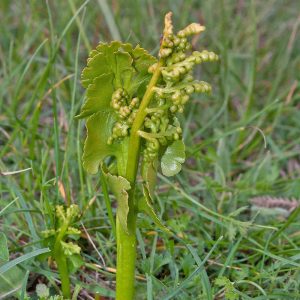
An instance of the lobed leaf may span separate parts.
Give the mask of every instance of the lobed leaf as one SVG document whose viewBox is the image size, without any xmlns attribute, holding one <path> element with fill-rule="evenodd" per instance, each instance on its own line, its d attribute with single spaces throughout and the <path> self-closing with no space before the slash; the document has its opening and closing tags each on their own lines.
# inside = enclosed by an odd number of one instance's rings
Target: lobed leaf
<svg viewBox="0 0 300 300">
<path fill-rule="evenodd" d="M 100 111 L 112 111 L 110 105 L 112 94 L 114 90 L 113 83 L 114 78 L 113 73 L 106 73 L 96 77 L 92 84 L 89 85 L 86 93 L 86 97 L 87 97 L 86 101 L 82 107 L 80 115 L 77 116 L 77 118 L 85 118 L 91 115 Z M 101 99 L 101 101 L 98 100 Z"/>
<path fill-rule="evenodd" d="M 108 73 L 116 73 L 116 64 L 115 53 L 120 50 L 127 51 L 124 49 L 129 49 L 128 46 L 132 47 L 128 44 L 123 44 L 117 41 L 115 41 L 109 44 L 101 43 L 97 46 L 95 50 L 92 50 L 87 61 L 87 67 L 83 69 L 81 76 L 81 81 L 82 85 L 86 88 L 93 83 L 94 79 L 103 74 Z"/>
<path fill-rule="evenodd" d="M 114 84 L 115 89 L 122 87 L 126 89 L 130 94 L 135 92 L 141 83 L 146 81 L 151 77 L 148 73 L 148 68 L 157 61 L 155 57 L 151 56 L 147 51 L 139 46 L 139 45 L 134 48 L 129 44 L 124 44 L 118 41 L 115 41 L 109 44 L 101 43 L 89 55 L 87 66 L 82 72 L 81 79 L 82 84 L 86 89 L 90 84 L 94 83 L 95 78 L 103 74 L 113 73 L 115 79 Z"/>
<path fill-rule="evenodd" d="M 87 88 L 86 99 L 77 118 L 88 118 L 86 125 L 87 129 L 87 136 L 84 147 L 83 161 L 83 165 L 87 172 L 94 174 L 98 171 L 101 161 L 108 156 L 115 156 L 119 159 L 124 149 L 123 145 L 126 144 L 126 138 L 120 144 L 116 141 L 111 145 L 107 144 L 108 139 L 111 135 L 113 126 L 117 119 L 115 111 L 111 108 L 110 104 L 113 92 L 119 88 L 125 89 L 130 97 L 142 95 L 150 78 L 148 71 L 149 66 L 156 62 L 156 59 L 145 50 L 139 46 L 133 47 L 129 44 L 125 44 L 115 41 L 109 44 L 100 43 L 90 54 L 87 64 L 82 73 L 81 78 L 82 85 Z"/>
</svg>

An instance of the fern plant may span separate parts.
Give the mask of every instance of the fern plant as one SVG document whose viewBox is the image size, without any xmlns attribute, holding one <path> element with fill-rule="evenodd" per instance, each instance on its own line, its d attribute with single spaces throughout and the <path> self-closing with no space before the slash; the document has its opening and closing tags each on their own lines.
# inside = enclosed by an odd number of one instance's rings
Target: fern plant
<svg viewBox="0 0 300 300">
<path fill-rule="evenodd" d="M 116 299 L 128 300 L 134 298 L 134 280 L 136 253 L 136 226 L 138 213 L 143 212 L 149 215 L 160 228 L 168 232 L 157 216 L 152 205 L 157 174 L 160 165 L 162 173 L 166 176 L 173 176 L 181 170 L 181 166 L 185 159 L 185 147 L 182 138 L 182 129 L 177 115 L 184 112 L 184 108 L 193 93 L 209 93 L 212 89 L 208 83 L 194 79 L 192 71 L 195 65 L 208 61 L 215 61 L 219 58 L 213 52 L 203 51 L 190 51 L 191 45 L 187 39 L 191 36 L 200 33 L 206 29 L 199 24 L 194 23 L 181 30 L 176 35 L 173 31 L 172 12 L 165 15 L 165 25 L 158 55 L 158 60 L 141 47 L 114 41 L 109 44 L 101 43 L 90 53 L 87 64 L 82 73 L 81 81 L 86 90 L 86 99 L 77 118 L 86 118 L 87 137 L 84 144 L 83 165 L 86 171 L 91 174 L 96 174 L 100 169 L 117 201 L 116 226 L 117 250 L 117 262 Z M 138 187 L 137 180 L 138 172 L 142 179 L 142 183 Z"/>
<path fill-rule="evenodd" d="M 56 263 L 60 278 L 62 294 L 65 299 L 71 299 L 70 278 L 70 273 L 75 271 L 79 267 L 82 262 L 80 255 L 81 249 L 76 242 L 82 232 L 78 228 L 77 223 L 81 217 L 80 208 L 76 205 L 73 204 L 66 208 L 60 204 L 55 207 L 55 222 L 52 228 L 50 228 L 41 232 L 41 236 L 43 237 L 43 243 L 50 248 L 51 252 L 50 253 L 51 257 Z"/>
</svg>

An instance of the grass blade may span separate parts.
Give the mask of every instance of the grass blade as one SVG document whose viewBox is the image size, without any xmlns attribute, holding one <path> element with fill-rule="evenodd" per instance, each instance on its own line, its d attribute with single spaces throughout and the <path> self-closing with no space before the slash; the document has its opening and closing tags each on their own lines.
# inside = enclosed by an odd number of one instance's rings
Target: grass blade
<svg viewBox="0 0 300 300">
<path fill-rule="evenodd" d="M 106 0 L 98 0 L 99 5 L 102 11 L 112 37 L 115 40 L 121 40 L 121 36 L 115 21 L 114 17 L 110 8 Z"/>
<path fill-rule="evenodd" d="M 215 244 L 203 260 L 193 273 L 186 278 L 177 288 L 172 291 L 166 296 L 162 299 L 167 300 L 171 299 L 175 296 L 185 287 L 192 278 L 202 271 L 204 265 L 211 255 L 223 238 L 223 236 L 221 236 L 216 242 Z"/>
<path fill-rule="evenodd" d="M 29 253 L 28 253 L 6 263 L 0 267 L 0 274 L 2 274 L 9 270 L 13 267 L 25 261 L 44 253 L 50 252 L 50 249 L 48 248 L 43 248 L 41 249 L 35 250 Z"/>
</svg>

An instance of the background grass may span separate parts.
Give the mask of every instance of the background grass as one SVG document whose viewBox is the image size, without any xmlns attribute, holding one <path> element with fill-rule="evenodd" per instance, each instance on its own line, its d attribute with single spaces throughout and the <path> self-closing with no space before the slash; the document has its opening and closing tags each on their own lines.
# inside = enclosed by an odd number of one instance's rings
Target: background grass
<svg viewBox="0 0 300 300">
<path fill-rule="evenodd" d="M 300 19 L 298 1 L 290 0 L 245 1 L 215 0 L 178 0 L 160 1 L 154 0 L 74 1 L 1 0 L 0 5 L 0 63 L 0 229 L 6 235 L 11 260 L 23 254 L 31 256 L 42 247 L 39 232 L 45 229 L 51 218 L 50 209 L 54 204 L 75 202 L 84 208 L 92 198 L 96 200 L 83 217 L 84 230 L 79 243 L 82 248 L 85 263 L 72 278 L 73 285 L 80 289 L 78 299 L 91 299 L 96 291 L 104 299 L 114 294 L 115 242 L 105 206 L 98 176 L 88 176 L 82 169 L 81 162 L 82 148 L 85 134 L 84 123 L 73 119 L 83 102 L 84 92 L 78 80 L 89 51 L 101 41 L 116 39 L 141 45 L 153 54 L 157 54 L 164 13 L 173 10 L 175 27 L 179 29 L 191 22 L 202 22 L 208 30 L 192 43 L 196 48 L 213 50 L 221 56 L 220 63 L 203 65 L 197 71 L 197 77 L 212 83 L 214 93 L 210 96 L 195 96 L 182 118 L 185 125 L 184 136 L 186 142 L 188 159 L 180 175 L 170 180 L 160 176 L 155 206 L 168 227 L 175 233 L 173 237 L 154 229 L 150 220 L 144 217 L 140 219 L 137 294 L 136 299 L 232 299 L 300 299 L 300 239 L 298 209 L 291 213 L 287 208 L 291 202 L 283 201 L 281 205 L 263 199 L 258 205 L 251 204 L 251 197 L 265 195 L 298 199 L 300 191 L 299 151 L 300 137 L 299 87 L 300 47 L 299 31 Z M 46 261 L 35 257 L 25 261 L 1 275 L 0 298 L 22 297 L 26 294 L 33 296 L 37 282 L 45 282 L 54 294 L 59 291 L 56 272 Z"/>
</svg>

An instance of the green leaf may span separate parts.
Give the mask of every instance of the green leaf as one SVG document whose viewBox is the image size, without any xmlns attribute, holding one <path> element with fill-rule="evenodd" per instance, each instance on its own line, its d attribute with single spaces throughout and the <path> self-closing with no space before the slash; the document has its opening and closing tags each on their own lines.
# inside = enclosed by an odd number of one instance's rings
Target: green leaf
<svg viewBox="0 0 300 300">
<path fill-rule="evenodd" d="M 115 89 L 122 87 L 126 89 L 130 94 L 135 92 L 141 83 L 148 81 L 146 80 L 151 78 L 148 72 L 148 68 L 156 62 L 156 58 L 152 56 L 145 50 L 139 46 L 134 48 L 129 44 L 124 44 L 118 41 L 115 41 L 109 44 L 101 43 L 90 54 L 88 60 L 87 67 L 83 70 L 81 78 L 82 85 L 86 88 L 94 82 L 95 78 L 103 74 L 113 73 L 115 79 L 114 84 Z"/>
<path fill-rule="evenodd" d="M 215 285 L 217 286 L 224 287 L 225 289 L 225 299 L 230 300 L 235 300 L 239 299 L 239 295 L 238 294 L 234 288 L 233 283 L 227 278 L 223 276 L 218 278 L 215 281 Z"/>
<path fill-rule="evenodd" d="M 2 232 L 0 232 L 0 262 L 1 260 L 4 261 L 8 261 L 9 259 L 9 253 L 7 243 L 7 239 L 4 233 Z"/>
<path fill-rule="evenodd" d="M 17 266 L 15 266 L 11 268 L 4 274 L 0 274 L 0 299 L 16 299 L 12 296 L 17 296 L 17 295 L 21 288 L 24 279 L 25 273 L 24 269 Z"/>
<path fill-rule="evenodd" d="M 114 290 L 110 290 L 107 286 L 103 286 L 99 284 L 94 284 L 90 283 L 92 284 L 85 284 L 84 286 L 85 290 L 90 292 L 94 294 L 98 294 L 104 297 L 106 297 L 115 299 L 115 292 Z M 80 281 L 74 281 L 78 284 L 82 284 L 82 282 Z"/>
<path fill-rule="evenodd" d="M 108 74 L 103 74 L 99 76 L 94 79 L 93 83 L 88 86 L 86 96 L 86 101 L 82 107 L 80 115 L 77 116 L 77 118 L 85 118 L 91 115 L 100 111 L 112 111 L 110 105 L 112 94 L 114 90 L 113 83 L 114 76 L 112 72 Z"/>
<path fill-rule="evenodd" d="M 111 73 L 111 69 L 108 63 L 106 55 L 100 48 L 109 47 L 108 44 L 106 44 L 100 43 L 96 48 L 96 49 L 91 51 L 88 59 L 87 60 L 87 65 L 83 70 L 81 76 L 81 82 L 83 86 L 83 87 L 87 88 L 89 84 L 92 84 L 95 78 L 103 74 L 107 73 Z"/>
<path fill-rule="evenodd" d="M 76 254 L 74 255 L 72 255 L 68 257 L 69 263 L 68 268 L 71 273 L 75 273 L 84 263 L 84 262 L 81 256 Z"/>
<path fill-rule="evenodd" d="M 144 180 L 148 190 L 151 197 L 152 199 L 154 196 L 154 192 L 157 180 L 157 175 L 158 161 L 156 158 L 155 160 L 148 162 L 143 161 L 142 170 L 142 174 L 143 180 Z"/>
<path fill-rule="evenodd" d="M 43 249 L 38 249 L 26 254 L 25 254 L 10 261 L 1 266 L 0 267 L 0 274 L 2 274 L 8 271 L 15 266 L 25 261 L 42 254 L 45 253 L 50 252 L 50 249 L 48 248 L 41 248 Z"/>
<path fill-rule="evenodd" d="M 165 226 L 157 215 L 151 203 L 152 201 L 150 194 L 146 186 L 144 184 L 143 187 L 144 197 L 143 197 L 139 200 L 138 205 L 139 211 L 142 211 L 147 214 L 158 227 L 165 232 L 169 234 L 171 234 L 171 231 Z"/>
<path fill-rule="evenodd" d="M 115 62 L 116 66 L 115 79 L 114 84 L 115 88 L 120 88 L 122 87 L 126 90 L 130 90 L 129 89 L 134 72 L 135 72 L 132 66 L 133 60 L 129 53 L 122 52 L 118 50 L 115 54 Z"/>
<path fill-rule="evenodd" d="M 133 61 L 133 65 L 135 69 L 137 72 L 134 74 L 129 91 L 128 92 L 130 93 L 134 91 L 137 91 L 137 96 L 140 96 L 139 97 L 144 94 L 147 85 L 149 80 L 150 80 L 151 76 L 148 72 L 149 67 L 155 63 L 157 62 L 156 58 L 152 56 L 144 49 L 137 45 L 136 47 L 131 53 L 134 59 Z"/>
<path fill-rule="evenodd" d="M 87 172 L 93 174 L 97 173 L 100 164 L 102 160 L 108 156 L 116 156 L 119 148 L 117 143 L 110 145 L 107 144 L 107 141 L 111 134 L 111 128 L 116 120 L 113 114 L 109 114 L 105 112 L 99 112 L 89 117 L 86 124 L 87 132 L 87 137 L 84 146 L 83 161 L 83 165 Z"/>
<path fill-rule="evenodd" d="M 178 140 L 174 142 L 169 146 L 168 146 L 165 152 L 162 157 L 161 162 L 162 173 L 166 176 L 173 176 L 180 172 L 181 168 L 181 164 L 184 163 L 185 159 L 185 146 L 182 140 Z"/>
<path fill-rule="evenodd" d="M 107 180 L 107 182 L 112 192 L 115 196 L 118 204 L 117 212 L 117 216 L 119 220 L 121 225 L 126 232 L 128 232 L 127 220 L 129 209 L 128 200 L 128 196 L 129 198 L 127 191 L 131 189 L 130 183 L 124 177 L 120 176 L 116 176 L 109 173 L 103 168 L 103 173 L 105 176 Z"/>
<path fill-rule="evenodd" d="M 117 119 L 116 112 L 110 107 L 111 98 L 114 91 L 118 88 L 123 88 L 129 93 L 130 97 L 137 96 L 138 93 L 143 93 L 150 79 L 150 75 L 148 71 L 149 66 L 156 62 L 155 58 L 149 55 L 147 51 L 138 46 L 134 48 L 129 44 L 124 44 L 116 41 L 109 44 L 100 43 L 90 54 L 88 60 L 87 67 L 83 70 L 81 78 L 82 84 L 87 89 L 86 100 L 82 107 L 81 112 L 77 117 L 80 118 L 88 118 L 86 126 L 88 132 L 84 147 L 83 164 L 87 172 L 94 174 L 98 171 L 99 165 L 104 158 L 108 156 L 116 156 L 118 160 L 122 159 L 122 153 L 127 153 L 127 149 L 123 148 L 126 143 L 126 138 L 120 142 L 114 141 L 113 145 L 108 145 L 107 142 L 112 133 L 112 128 Z"/>
<path fill-rule="evenodd" d="M 114 85 L 115 89 L 121 87 L 128 88 L 128 85 L 123 85 L 122 83 L 126 82 L 127 76 L 136 71 L 132 68 L 133 59 L 128 52 L 124 52 L 123 45 L 119 42 L 114 42 L 110 44 L 101 44 L 96 48 L 98 53 L 89 58 L 88 61 L 87 67 L 83 70 L 81 78 L 82 85 L 86 88 L 88 88 L 90 84 L 94 83 L 95 79 L 104 74 L 112 73 L 114 77 Z M 132 50 L 132 48 L 128 48 L 128 50 Z M 127 80 L 128 84 L 131 82 Z"/>
</svg>

